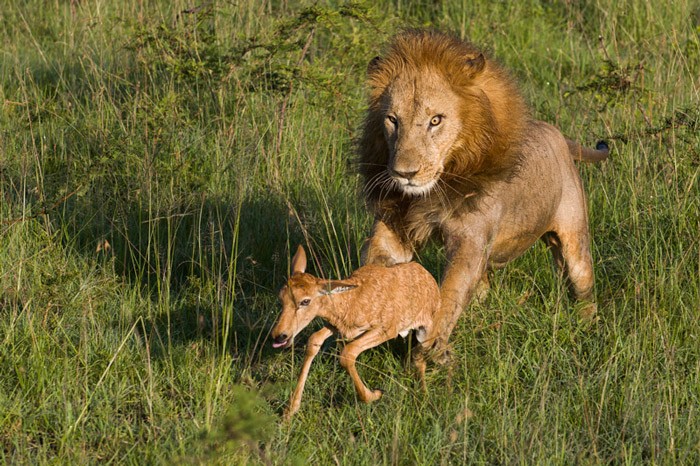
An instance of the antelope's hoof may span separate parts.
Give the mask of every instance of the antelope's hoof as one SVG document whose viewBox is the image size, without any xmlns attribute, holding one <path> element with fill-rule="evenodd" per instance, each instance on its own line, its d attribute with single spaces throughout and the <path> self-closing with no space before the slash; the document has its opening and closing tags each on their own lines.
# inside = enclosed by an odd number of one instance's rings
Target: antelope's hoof
<svg viewBox="0 0 700 466">
<path fill-rule="evenodd" d="M 376 401 L 381 398 L 383 394 L 382 390 L 377 389 L 370 391 L 365 397 L 363 401 L 367 403 L 368 403 Z"/>
<path fill-rule="evenodd" d="M 298 405 L 289 405 L 284 411 L 282 416 L 283 420 L 287 422 L 291 420 L 295 413 L 298 412 L 300 406 Z"/>
</svg>

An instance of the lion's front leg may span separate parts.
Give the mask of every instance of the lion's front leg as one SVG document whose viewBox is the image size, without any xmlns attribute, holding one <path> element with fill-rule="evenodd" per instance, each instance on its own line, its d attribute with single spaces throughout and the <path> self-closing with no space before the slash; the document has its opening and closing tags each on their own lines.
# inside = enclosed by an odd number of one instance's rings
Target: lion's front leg
<svg viewBox="0 0 700 466">
<path fill-rule="evenodd" d="M 413 251 L 410 246 L 403 243 L 397 233 L 381 220 L 376 220 L 373 226 L 371 237 L 365 242 L 362 253 L 362 265 L 375 264 L 389 266 L 399 263 L 411 262 L 413 255 Z"/>
<path fill-rule="evenodd" d="M 477 245 L 469 242 L 460 244 L 457 248 L 448 248 L 448 261 L 441 287 L 441 306 L 436 316 L 429 339 L 431 339 L 431 358 L 437 363 L 446 363 L 449 357 L 448 340 L 454 328 L 461 313 L 466 307 L 479 288 L 486 270 L 487 258 L 484 245 Z"/>
</svg>

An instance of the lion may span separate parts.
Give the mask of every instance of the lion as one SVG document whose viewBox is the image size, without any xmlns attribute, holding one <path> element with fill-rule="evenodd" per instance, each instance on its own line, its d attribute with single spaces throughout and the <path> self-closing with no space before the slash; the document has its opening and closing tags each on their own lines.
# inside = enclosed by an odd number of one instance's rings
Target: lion
<svg viewBox="0 0 700 466">
<path fill-rule="evenodd" d="M 590 249 L 586 199 L 574 160 L 594 162 L 606 159 L 609 147 L 601 141 L 594 151 L 565 138 L 557 128 L 534 119 L 514 80 L 497 62 L 474 45 L 449 34 L 430 30 L 409 30 L 396 35 L 385 54 L 372 60 L 368 67 L 369 104 L 358 145 L 360 171 L 366 203 L 375 216 L 372 231 L 362 250 L 362 263 L 390 265 L 412 261 L 414 254 L 433 236 L 444 243 L 447 259 L 441 286 L 441 305 L 432 334 L 434 360 L 445 361 L 448 339 L 460 315 L 473 297 L 488 289 L 488 272 L 518 258 L 541 237 L 551 250 L 556 267 L 564 274 L 574 298 L 582 302 L 581 317 L 593 319 L 597 311 L 593 296 L 594 276 Z"/>
</svg>

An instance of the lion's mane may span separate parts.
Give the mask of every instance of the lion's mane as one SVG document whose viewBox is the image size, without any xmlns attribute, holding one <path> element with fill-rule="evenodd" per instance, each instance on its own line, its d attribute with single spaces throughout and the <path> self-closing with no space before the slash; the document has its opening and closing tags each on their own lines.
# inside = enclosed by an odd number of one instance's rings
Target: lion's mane
<svg viewBox="0 0 700 466">
<path fill-rule="evenodd" d="M 530 116 L 527 106 L 512 78 L 496 61 L 472 44 L 455 36 L 435 31 L 409 30 L 396 36 L 383 55 L 374 59 L 368 68 L 369 103 L 361 136 L 358 141 L 359 170 L 364 180 L 364 193 L 369 203 L 380 217 L 390 216 L 404 224 L 397 230 L 406 232 L 410 240 L 421 240 L 421 234 L 410 232 L 422 229 L 417 225 L 405 224 L 411 222 L 410 210 L 416 211 L 416 221 L 425 221 L 425 215 L 439 216 L 440 208 L 455 208 L 486 190 L 492 182 L 516 176 L 519 162 L 519 147 Z M 450 150 L 444 170 L 439 180 L 442 199 L 436 199 L 431 195 L 416 197 L 406 196 L 398 190 L 375 182 L 386 171 L 389 160 L 389 149 L 384 135 L 385 103 L 386 92 L 391 92 L 391 84 L 399 76 L 417 76 L 428 71 L 440 74 L 460 100 L 461 132 Z M 478 59 L 484 60 L 483 68 L 474 73 L 468 65 Z"/>
</svg>

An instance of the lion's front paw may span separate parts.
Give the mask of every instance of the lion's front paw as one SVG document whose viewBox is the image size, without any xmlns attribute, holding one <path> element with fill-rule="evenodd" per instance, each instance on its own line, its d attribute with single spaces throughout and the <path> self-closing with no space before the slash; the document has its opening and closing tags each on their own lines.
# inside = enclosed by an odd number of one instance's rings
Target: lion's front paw
<svg viewBox="0 0 700 466">
<path fill-rule="evenodd" d="M 395 259 L 388 255 L 382 254 L 380 255 L 376 255 L 369 258 L 367 263 L 370 264 L 378 265 L 386 267 L 391 267 L 397 263 Z"/>
<path fill-rule="evenodd" d="M 599 317 L 597 313 L 597 304 L 593 302 L 587 301 L 582 301 L 576 306 L 579 318 L 580 321 L 586 323 L 594 323 L 598 321 Z"/>
</svg>

